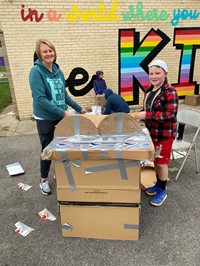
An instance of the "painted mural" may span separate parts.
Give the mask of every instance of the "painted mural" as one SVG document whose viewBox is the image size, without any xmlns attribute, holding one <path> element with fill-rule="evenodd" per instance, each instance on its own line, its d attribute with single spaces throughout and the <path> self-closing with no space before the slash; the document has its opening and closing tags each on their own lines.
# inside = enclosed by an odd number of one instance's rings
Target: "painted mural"
<svg viewBox="0 0 200 266">
<path fill-rule="evenodd" d="M 145 91 L 149 85 L 148 70 L 148 65 L 171 40 L 165 33 L 160 30 L 151 29 L 141 41 L 139 38 L 140 34 L 134 29 L 126 30 L 119 30 L 119 92 L 125 99 L 125 100 L 131 104 L 137 104 L 139 100 L 139 88 Z M 193 75 L 195 64 L 196 49 L 200 49 L 200 28 L 175 28 L 174 33 L 173 46 L 177 49 L 181 49 L 181 55 L 179 65 L 178 81 L 174 85 L 180 97 L 194 93 L 199 94 L 199 84 L 193 80 Z"/>
<path fill-rule="evenodd" d="M 119 77 L 119 84 L 118 93 L 130 104 L 134 105 L 139 103 L 139 98 L 140 90 L 145 91 L 149 85 L 148 70 L 148 64 L 168 45 L 173 46 L 175 50 L 181 50 L 181 54 L 179 62 L 178 73 L 178 81 L 174 85 L 178 92 L 180 98 L 193 93 L 199 94 L 199 84 L 193 80 L 193 76 L 195 65 L 195 60 L 196 50 L 200 48 L 200 27 L 188 28 L 177 28 L 180 22 L 186 20 L 197 20 L 200 14 L 197 10 L 193 10 L 177 8 L 171 14 L 165 9 L 158 11 L 155 7 L 144 12 L 144 4 L 140 1 L 135 4 L 129 5 L 127 11 L 120 13 L 119 6 L 117 1 L 112 1 L 109 6 L 104 3 L 97 3 L 96 8 L 80 9 L 78 4 L 72 4 L 70 9 L 59 12 L 55 9 L 50 9 L 45 11 L 37 10 L 33 7 L 23 4 L 21 6 L 20 15 L 23 22 L 30 21 L 34 23 L 40 23 L 46 17 L 50 23 L 58 23 L 61 19 L 74 23 L 80 20 L 86 22 L 91 21 L 95 22 L 100 21 L 113 22 L 117 23 L 120 19 L 124 21 L 136 23 L 138 21 L 167 21 L 173 27 L 174 35 L 173 40 L 160 29 L 150 29 L 146 34 L 142 40 L 140 40 L 140 33 L 137 28 L 127 29 L 119 29 L 118 38 L 118 55 Z M 73 96 L 82 96 L 87 94 L 93 87 L 94 75 L 90 79 L 87 70 L 79 67 L 72 70 L 66 81 L 66 85 Z M 76 86 L 81 86 L 81 89 L 76 90 Z M 79 74 L 83 78 L 76 79 Z"/>
</svg>

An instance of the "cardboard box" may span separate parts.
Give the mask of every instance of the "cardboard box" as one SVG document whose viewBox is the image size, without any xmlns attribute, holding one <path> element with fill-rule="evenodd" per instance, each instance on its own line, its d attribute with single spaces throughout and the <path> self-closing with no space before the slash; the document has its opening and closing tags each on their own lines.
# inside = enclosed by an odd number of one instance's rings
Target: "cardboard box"
<svg viewBox="0 0 200 266">
<path fill-rule="evenodd" d="M 140 207 L 129 206 L 105 206 L 95 205 L 91 206 L 87 205 L 83 206 L 73 205 L 60 205 L 60 215 L 61 219 L 62 233 L 63 237 L 70 237 L 89 238 L 102 239 L 125 240 L 139 240 L 139 225 Z"/>
<path fill-rule="evenodd" d="M 144 160 L 154 160 L 154 147 L 149 135 L 144 133 L 140 125 L 131 115 L 119 113 L 120 114 L 114 114 L 107 116 L 96 115 L 80 116 L 75 116 L 64 118 L 56 127 L 54 140 L 44 149 L 42 156 L 43 159 L 48 160 L 61 160 L 65 159 L 74 160 L 84 160 L 113 159 Z"/>
<path fill-rule="evenodd" d="M 71 162 L 63 162 L 55 161 L 55 169 L 57 188 L 57 199 L 61 202 L 105 202 L 128 203 L 141 203 L 140 180 L 140 161 L 120 160 L 85 160 L 87 161 Z"/>
<path fill-rule="evenodd" d="M 102 109 L 105 108 L 106 104 L 106 100 L 104 96 L 105 95 L 100 95 L 102 96 L 95 96 L 95 105 L 100 105 Z"/>
<path fill-rule="evenodd" d="M 156 175 L 155 170 L 154 168 L 146 167 L 141 167 L 141 188 L 144 192 L 147 188 L 154 186 L 156 181 Z"/>
<path fill-rule="evenodd" d="M 194 106 L 200 105 L 200 95 L 196 95 L 194 94 L 192 95 L 186 95 L 185 98 L 185 104 L 189 105 Z"/>
</svg>

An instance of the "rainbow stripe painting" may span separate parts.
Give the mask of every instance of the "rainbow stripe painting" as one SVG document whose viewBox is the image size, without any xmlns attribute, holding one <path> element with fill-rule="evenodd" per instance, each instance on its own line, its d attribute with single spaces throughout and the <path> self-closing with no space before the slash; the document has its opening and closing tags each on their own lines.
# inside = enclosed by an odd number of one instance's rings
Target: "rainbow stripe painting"
<svg viewBox="0 0 200 266">
<path fill-rule="evenodd" d="M 148 70 L 148 65 L 152 59 L 156 56 L 157 52 L 165 46 L 170 40 L 168 36 L 164 35 L 161 31 L 157 30 L 151 29 L 141 42 L 139 42 L 139 33 L 134 30 L 136 29 L 126 30 L 120 30 L 119 35 L 119 67 L 120 71 L 119 75 L 120 95 L 130 104 L 137 104 L 139 100 L 139 88 L 145 91 L 149 85 Z"/>
<path fill-rule="evenodd" d="M 200 48 L 200 28 L 183 28 L 179 29 L 175 29 L 174 34 L 174 46 L 176 46 L 176 49 L 181 49 L 182 51 L 180 59 L 179 72 L 178 82 L 177 84 L 173 84 L 177 90 L 180 97 L 192 94 L 198 94 L 199 92 L 199 85 L 194 81 L 193 80 L 193 76 L 195 64 L 196 49 Z"/>
</svg>

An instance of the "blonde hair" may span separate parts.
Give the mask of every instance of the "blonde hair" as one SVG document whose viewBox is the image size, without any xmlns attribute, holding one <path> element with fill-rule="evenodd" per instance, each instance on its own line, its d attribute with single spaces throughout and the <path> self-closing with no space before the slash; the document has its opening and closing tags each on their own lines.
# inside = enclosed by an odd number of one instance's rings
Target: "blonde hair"
<svg viewBox="0 0 200 266">
<path fill-rule="evenodd" d="M 49 41 L 45 39 L 40 39 L 36 41 L 36 46 L 35 51 L 37 56 L 41 61 L 41 53 L 40 48 L 41 44 L 45 44 L 51 48 L 54 52 L 55 54 L 55 58 L 54 60 L 58 59 L 57 58 L 56 50 L 54 45 Z"/>
</svg>

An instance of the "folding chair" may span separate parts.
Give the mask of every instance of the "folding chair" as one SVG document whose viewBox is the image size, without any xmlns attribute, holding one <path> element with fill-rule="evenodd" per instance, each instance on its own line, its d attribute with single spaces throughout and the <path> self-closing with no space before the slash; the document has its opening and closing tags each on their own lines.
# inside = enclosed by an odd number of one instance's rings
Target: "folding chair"
<svg viewBox="0 0 200 266">
<path fill-rule="evenodd" d="M 196 142 L 195 142 L 199 132 L 200 132 L 200 111 L 199 111 L 192 109 L 180 109 L 182 110 L 178 111 L 177 116 L 178 125 L 183 124 L 185 124 L 185 129 L 189 126 L 193 127 L 196 130 L 192 139 L 191 137 L 191 141 L 185 140 L 185 130 L 183 134 L 183 139 L 179 140 L 178 137 L 174 142 L 172 148 L 172 159 L 176 162 L 177 162 L 175 158 L 175 153 L 180 155 L 184 158 L 182 161 L 181 165 L 175 178 L 176 182 L 185 164 L 188 157 L 196 162 L 196 173 L 199 173 L 198 159 L 197 155 Z M 190 157 L 189 156 L 192 149 L 194 150 L 195 159 Z M 182 152 L 185 151 L 185 154 Z"/>
</svg>

